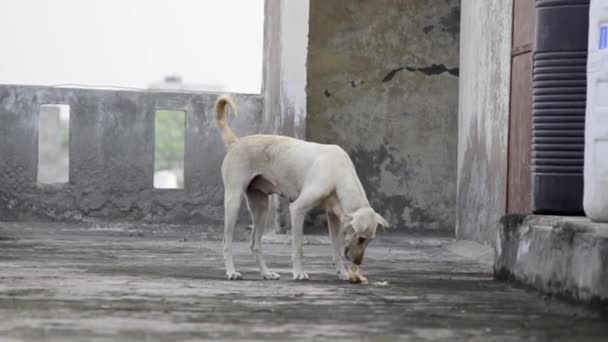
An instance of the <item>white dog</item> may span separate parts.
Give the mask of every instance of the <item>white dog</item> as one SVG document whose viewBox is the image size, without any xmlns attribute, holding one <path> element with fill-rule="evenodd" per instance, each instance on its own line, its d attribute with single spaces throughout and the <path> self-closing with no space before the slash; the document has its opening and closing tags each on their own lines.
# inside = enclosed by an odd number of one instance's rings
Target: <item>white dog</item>
<svg viewBox="0 0 608 342">
<path fill-rule="evenodd" d="M 262 253 L 262 238 L 269 213 L 269 195 L 276 194 L 288 199 L 292 226 L 292 246 L 293 276 L 294 280 L 305 280 L 309 277 L 302 267 L 303 241 L 303 224 L 305 216 L 311 209 L 319 206 L 326 209 L 334 262 L 340 279 L 349 279 L 349 273 L 342 261 L 342 255 L 356 265 L 361 265 L 367 244 L 374 239 L 378 225 L 388 227 L 387 222 L 372 209 L 350 158 L 346 152 L 338 146 L 314 143 L 284 136 L 270 135 L 254 135 L 237 138 L 227 123 L 227 105 L 236 116 L 236 106 L 229 96 L 220 96 L 215 103 L 215 123 L 228 150 L 221 168 L 225 191 L 224 198 L 225 219 L 223 249 L 227 277 L 232 280 L 242 279 L 242 275 L 236 271 L 233 260 L 232 247 L 233 233 L 243 196 L 245 196 L 253 224 L 251 248 L 263 279 L 280 279 L 278 274 L 269 270 L 265 264 Z"/>
</svg>

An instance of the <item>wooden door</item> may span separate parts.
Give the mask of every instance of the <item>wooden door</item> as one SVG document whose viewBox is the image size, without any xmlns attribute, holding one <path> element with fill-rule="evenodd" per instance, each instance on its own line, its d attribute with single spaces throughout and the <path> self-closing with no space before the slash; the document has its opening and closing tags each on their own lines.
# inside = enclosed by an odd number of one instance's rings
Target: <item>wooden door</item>
<svg viewBox="0 0 608 342">
<path fill-rule="evenodd" d="M 535 0 L 513 0 L 513 29 L 511 59 L 512 63 L 511 76 L 508 158 L 507 203 L 507 213 L 530 213 L 532 196 L 530 169 L 532 138 L 533 74 L 533 50 L 535 31 Z"/>
</svg>

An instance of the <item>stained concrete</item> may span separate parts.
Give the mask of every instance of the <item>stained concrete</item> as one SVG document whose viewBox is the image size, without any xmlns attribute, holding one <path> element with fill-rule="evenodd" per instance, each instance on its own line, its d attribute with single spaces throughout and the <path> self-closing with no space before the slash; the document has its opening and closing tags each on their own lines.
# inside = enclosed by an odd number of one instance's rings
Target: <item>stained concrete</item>
<svg viewBox="0 0 608 342">
<path fill-rule="evenodd" d="M 457 181 L 458 194 L 457 207 L 457 237 L 489 244 L 494 244 L 499 218 L 506 213 L 507 167 L 511 50 L 512 14 L 512 0 L 463 0 L 461 11 L 461 48 L 460 52 L 461 68 L 459 102 L 458 176 Z"/>
<path fill-rule="evenodd" d="M 0 339 L 10 341 L 37 341 L 94 340 L 98 341 L 157 340 L 300 340 L 333 341 L 339 340 L 494 341 L 546 340 L 551 341 L 605 341 L 608 336 L 608 324 L 595 313 L 492 280 L 491 265 L 451 252 L 462 248 L 450 238 L 416 236 L 382 237 L 371 245 L 364 268 L 371 282 L 369 286 L 355 285 L 336 280 L 328 246 L 315 244 L 305 246 L 305 262 L 312 279 L 306 283 L 289 280 L 290 264 L 290 246 L 283 244 L 264 245 L 268 264 L 284 277 L 279 281 L 260 281 L 246 242 L 236 243 L 236 262 L 247 280 L 235 282 L 224 280 L 220 241 L 197 241 L 178 227 L 169 227 L 151 232 L 148 227 L 111 225 L 91 227 L 56 225 L 0 224 Z"/>
<path fill-rule="evenodd" d="M 526 216 L 509 215 L 502 218 L 497 236 L 494 272 L 496 277 L 503 280 L 512 280 L 539 290 L 545 293 L 556 295 L 578 302 L 598 307 L 608 312 L 608 224 L 593 223 L 589 219 L 580 217 Z"/>
<path fill-rule="evenodd" d="M 0 217 L 6 220 L 27 220 L 36 219 L 68 221 L 92 220 L 96 219 L 130 221 L 217 224 L 223 221 L 223 187 L 221 182 L 220 167 L 225 149 L 214 125 L 212 109 L 217 94 L 204 93 L 168 93 L 97 90 L 1 85 L 0 90 Z M 37 159 L 38 115 L 42 104 L 66 104 L 70 106 L 70 150 L 69 183 L 49 186 L 37 183 Z M 154 125 L 155 111 L 164 109 L 186 111 L 184 190 L 162 190 L 153 188 L 154 154 Z M 242 114 L 230 124 L 239 136 L 259 132 L 264 121 L 262 114 L 262 95 L 233 95 Z"/>
<path fill-rule="evenodd" d="M 324 143 L 335 143 L 345 148 L 350 154 L 373 207 L 395 226 L 408 231 L 420 230 L 453 231 L 455 222 L 459 54 L 460 1 L 389 0 L 367 1 L 333 0 L 311 0 L 310 5 L 307 93 L 308 114 L 306 122 L 307 139 Z"/>
</svg>

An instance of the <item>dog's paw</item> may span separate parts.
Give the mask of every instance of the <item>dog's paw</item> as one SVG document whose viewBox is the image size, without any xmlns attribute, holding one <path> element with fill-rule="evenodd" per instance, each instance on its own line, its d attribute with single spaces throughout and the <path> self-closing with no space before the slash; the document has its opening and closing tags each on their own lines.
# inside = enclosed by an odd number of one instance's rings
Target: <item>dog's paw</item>
<svg viewBox="0 0 608 342">
<path fill-rule="evenodd" d="M 242 274 L 238 272 L 227 272 L 227 279 L 230 280 L 242 280 L 243 278 Z"/>
<path fill-rule="evenodd" d="M 347 270 L 345 269 L 342 271 L 338 271 L 337 273 L 340 280 L 350 280 L 350 276 Z"/>
<path fill-rule="evenodd" d="M 309 277 L 307 273 L 305 272 L 298 272 L 293 274 L 293 279 L 296 280 L 309 280 Z"/>
<path fill-rule="evenodd" d="M 360 267 L 356 265 L 351 265 L 349 269 L 350 273 L 350 279 L 349 279 L 351 283 L 360 284 L 364 284 L 364 285 L 369 283 L 367 278 L 362 275 Z"/>
<path fill-rule="evenodd" d="M 280 275 L 277 273 L 270 271 L 267 272 L 262 274 L 262 278 L 266 280 L 278 280 L 280 279 Z"/>
</svg>

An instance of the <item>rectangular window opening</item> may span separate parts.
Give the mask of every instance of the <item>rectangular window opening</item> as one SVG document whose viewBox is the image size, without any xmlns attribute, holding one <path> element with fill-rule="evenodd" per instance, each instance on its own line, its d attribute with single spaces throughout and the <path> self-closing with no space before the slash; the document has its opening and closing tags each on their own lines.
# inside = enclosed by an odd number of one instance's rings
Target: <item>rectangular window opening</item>
<svg viewBox="0 0 608 342">
<path fill-rule="evenodd" d="M 39 184 L 57 184 L 69 182 L 69 159 L 70 125 L 70 106 L 63 104 L 48 104 L 40 106 L 38 132 L 38 162 L 37 179 Z"/>
<path fill-rule="evenodd" d="M 186 112 L 179 110 L 157 110 L 155 117 L 155 141 L 154 164 L 154 187 L 160 189 L 183 189 L 184 179 L 185 130 L 186 124 Z"/>
</svg>

